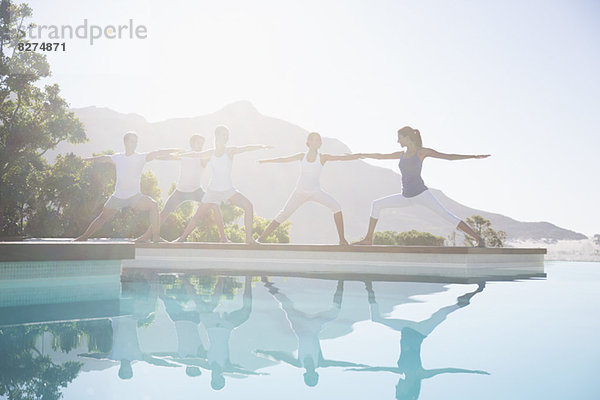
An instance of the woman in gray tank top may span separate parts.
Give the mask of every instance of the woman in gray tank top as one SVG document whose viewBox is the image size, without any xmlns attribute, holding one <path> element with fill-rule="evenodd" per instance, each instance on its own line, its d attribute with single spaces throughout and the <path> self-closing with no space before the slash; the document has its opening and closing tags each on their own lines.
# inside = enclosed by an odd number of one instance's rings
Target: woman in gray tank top
<svg viewBox="0 0 600 400">
<path fill-rule="evenodd" d="M 429 209 L 457 228 L 476 239 L 479 247 L 485 247 L 485 241 L 464 222 L 441 205 L 425 185 L 421 175 L 422 164 L 424 159 L 428 157 L 450 160 L 477 159 L 490 157 L 488 155 L 465 155 L 440 153 L 430 148 L 423 147 L 420 132 L 410 127 L 406 126 L 398 130 L 398 143 L 407 150 L 387 154 L 377 153 L 362 153 L 361 158 L 386 159 L 399 159 L 399 166 L 402 176 L 402 192 L 375 200 L 372 204 L 372 208 L 368 231 L 364 239 L 353 244 L 364 245 L 371 245 L 375 229 L 381 210 L 387 208 L 400 208 L 415 205 L 420 205 Z"/>
</svg>

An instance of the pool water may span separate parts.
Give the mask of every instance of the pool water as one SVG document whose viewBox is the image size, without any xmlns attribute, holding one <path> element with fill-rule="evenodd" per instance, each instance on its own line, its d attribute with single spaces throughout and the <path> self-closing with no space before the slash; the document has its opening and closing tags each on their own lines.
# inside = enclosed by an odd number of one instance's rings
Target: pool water
<svg viewBox="0 0 600 400">
<path fill-rule="evenodd" d="M 88 302 L 76 318 L 56 322 L 7 324 L 0 319 L 0 398 L 129 399 L 240 399 L 245 398 L 276 399 L 600 399 L 600 347 L 597 340 L 600 329 L 600 263 L 546 262 L 547 278 L 465 284 L 421 282 L 347 280 L 268 276 L 215 276 L 200 272 L 165 273 L 125 269 L 121 278 L 121 298 L 116 307 L 99 310 L 94 302 Z"/>
</svg>

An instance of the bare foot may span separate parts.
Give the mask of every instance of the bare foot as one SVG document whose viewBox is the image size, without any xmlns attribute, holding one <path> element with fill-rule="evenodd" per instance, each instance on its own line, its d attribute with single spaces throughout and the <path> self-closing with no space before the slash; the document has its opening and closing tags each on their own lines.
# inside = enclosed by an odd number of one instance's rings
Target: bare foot
<svg viewBox="0 0 600 400">
<path fill-rule="evenodd" d="M 261 244 L 261 243 L 258 242 L 254 239 L 250 239 L 249 241 L 247 238 L 246 243 L 248 245 L 253 246 L 257 246 Z"/>
<path fill-rule="evenodd" d="M 179 237 L 170 242 L 171 243 L 178 243 L 185 242 L 186 238 Z"/>
<path fill-rule="evenodd" d="M 339 245 L 344 246 L 348 246 L 349 244 L 346 239 L 341 240 L 339 241 Z"/>
<path fill-rule="evenodd" d="M 73 241 L 87 241 L 88 238 L 81 236 L 78 237 L 73 239 L 71 240 Z"/>
<path fill-rule="evenodd" d="M 225 238 L 221 238 L 220 243 L 231 243 L 231 239 L 230 241 L 226 236 Z"/>
<path fill-rule="evenodd" d="M 372 239 L 368 239 L 366 238 L 362 240 L 357 242 L 351 243 L 354 245 L 372 245 Z"/>
</svg>

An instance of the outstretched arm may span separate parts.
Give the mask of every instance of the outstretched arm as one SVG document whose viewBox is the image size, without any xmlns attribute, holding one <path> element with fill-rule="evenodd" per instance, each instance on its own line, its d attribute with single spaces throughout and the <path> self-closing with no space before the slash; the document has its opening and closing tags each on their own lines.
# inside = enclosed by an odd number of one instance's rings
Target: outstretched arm
<svg viewBox="0 0 600 400">
<path fill-rule="evenodd" d="M 97 359 L 104 359 L 108 360 L 109 353 L 82 353 L 77 355 L 80 357 L 92 358 Z"/>
<path fill-rule="evenodd" d="M 265 159 L 257 161 L 262 164 L 263 163 L 282 163 L 295 161 L 299 161 L 304 157 L 304 153 L 299 153 L 289 156 L 270 159 Z"/>
<path fill-rule="evenodd" d="M 365 371 L 374 372 L 383 371 L 396 373 L 400 373 L 400 372 L 399 368 L 395 367 L 368 367 L 364 368 L 351 368 L 346 370 L 351 371 Z"/>
<path fill-rule="evenodd" d="M 479 370 L 472 370 L 456 368 L 443 368 L 439 369 L 435 369 L 429 370 L 424 371 L 423 376 L 424 379 L 430 378 L 437 375 L 445 373 L 468 373 L 477 374 L 490 375 L 488 372 Z"/>
<path fill-rule="evenodd" d="M 427 157 L 438 158 L 440 159 L 451 160 L 478 159 L 485 158 L 489 157 L 489 154 L 481 155 L 471 155 L 451 154 L 441 153 L 429 148 L 423 148 L 419 151 L 421 151 L 421 156 L 423 159 Z"/>
<path fill-rule="evenodd" d="M 171 153 L 166 155 L 160 156 L 158 156 L 153 159 L 157 160 L 179 160 L 181 159 L 181 155 Z"/>
<path fill-rule="evenodd" d="M 100 156 L 96 156 L 83 158 L 84 161 L 94 162 L 111 163 L 113 162 L 110 155 L 101 155 Z"/>
<path fill-rule="evenodd" d="M 179 367 L 179 365 L 172 363 L 169 362 L 161 358 L 159 358 L 146 354 L 144 354 L 142 358 L 144 361 L 148 363 L 156 366 L 171 367 Z"/>
<path fill-rule="evenodd" d="M 180 364 L 190 366 L 196 366 L 201 367 L 208 370 L 210 367 L 207 360 L 203 358 L 192 358 L 188 357 L 184 358 L 176 358 L 172 357 L 171 360 Z"/>
<path fill-rule="evenodd" d="M 261 373 L 249 370 L 242 367 L 236 364 L 230 364 L 225 367 L 224 372 L 231 373 L 235 373 L 248 376 L 249 375 L 269 375 L 267 374 Z"/>
<path fill-rule="evenodd" d="M 339 155 L 321 154 L 321 161 L 324 165 L 325 162 L 332 161 L 342 161 L 355 160 L 363 158 L 361 154 L 351 154 Z"/>
<path fill-rule="evenodd" d="M 399 152 L 389 153 L 358 153 L 356 154 L 360 156 L 360 158 L 382 159 L 397 159 L 401 158 L 402 154 L 404 154 L 404 151 L 397 151 Z"/>
<path fill-rule="evenodd" d="M 334 360 L 322 359 L 320 362 L 320 366 L 323 367 L 368 367 L 370 366 L 364 364 L 356 363 L 345 361 L 338 361 Z"/>
<path fill-rule="evenodd" d="M 172 154 L 170 153 L 175 153 L 185 151 L 182 149 L 176 148 L 173 148 L 169 149 L 161 149 L 149 152 L 146 156 L 146 161 L 151 161 L 160 157 L 166 156 Z"/>
<path fill-rule="evenodd" d="M 273 146 L 263 145 L 245 145 L 247 146 L 233 147 L 229 147 L 228 150 L 230 156 L 232 156 L 246 152 L 254 151 L 264 149 L 268 149 L 273 148 Z"/>
<path fill-rule="evenodd" d="M 214 149 L 209 149 L 211 150 L 207 150 L 200 152 L 193 151 L 180 153 L 179 156 L 184 157 L 192 157 L 199 158 L 207 160 L 211 158 L 214 153 Z"/>
<path fill-rule="evenodd" d="M 282 351 L 274 351 L 260 350 L 256 350 L 255 353 L 263 356 L 268 359 L 279 362 L 284 362 L 297 367 L 301 367 L 299 360 L 290 353 Z"/>
</svg>

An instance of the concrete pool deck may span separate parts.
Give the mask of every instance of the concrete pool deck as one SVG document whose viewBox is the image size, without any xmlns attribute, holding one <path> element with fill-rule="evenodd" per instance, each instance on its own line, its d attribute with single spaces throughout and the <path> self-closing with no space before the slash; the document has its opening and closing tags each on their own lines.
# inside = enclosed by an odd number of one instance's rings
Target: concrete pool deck
<svg viewBox="0 0 600 400">
<path fill-rule="evenodd" d="M 9 242 L 0 242 L 0 262 L 17 261 L 52 261 L 95 260 L 118 260 L 134 258 L 135 254 L 135 243 L 127 241 L 101 241 L 73 242 L 69 240 L 53 239 L 45 239 L 43 240 L 32 240 Z"/>
<path fill-rule="evenodd" d="M 499 248 L 445 247 L 415 246 L 348 246 L 326 245 L 274 244 L 263 244 L 256 246 L 228 243 L 146 243 L 136 245 L 135 259 L 123 261 L 123 268 L 137 268 L 159 270 L 197 270 L 224 271 L 232 273 L 310 274 L 379 275 L 425 276 L 432 277 L 480 278 L 484 276 L 512 276 L 520 274 L 530 276 L 542 276 L 544 272 L 544 261 L 545 249 Z"/>
<path fill-rule="evenodd" d="M 63 239 L 45 239 L 16 242 L 0 242 L 0 261 L 5 266 L 0 269 L 0 278 L 7 277 L 6 263 L 35 262 L 71 262 L 68 268 L 60 276 L 65 277 L 69 274 L 67 270 L 76 269 L 76 261 L 109 260 L 121 260 L 122 268 L 174 271 L 202 270 L 217 273 L 228 273 L 336 275 L 378 275 L 406 277 L 439 277 L 472 278 L 524 275 L 529 276 L 543 276 L 545 248 L 490 248 L 411 246 L 354 246 L 287 244 L 264 244 L 253 246 L 236 243 L 147 243 L 135 244 L 129 241 L 101 240 L 91 240 L 87 242 L 74 242 Z M 47 270 L 48 277 L 59 278 L 53 272 Z M 73 274 L 80 275 L 78 271 L 72 270 Z"/>
</svg>

